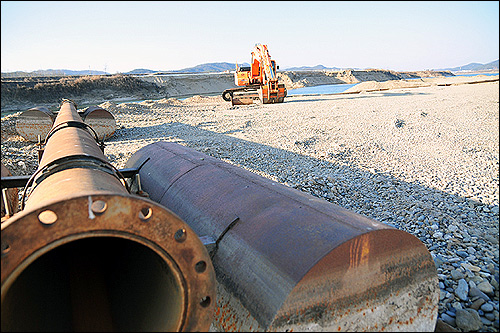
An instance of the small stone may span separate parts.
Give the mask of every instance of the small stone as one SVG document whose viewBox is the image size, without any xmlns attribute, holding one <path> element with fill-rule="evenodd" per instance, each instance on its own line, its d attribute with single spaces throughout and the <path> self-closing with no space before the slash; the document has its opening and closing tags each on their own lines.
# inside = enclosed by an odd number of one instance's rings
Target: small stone
<svg viewBox="0 0 500 333">
<path fill-rule="evenodd" d="M 469 296 L 472 297 L 476 297 L 476 296 L 486 301 L 490 301 L 491 300 L 487 295 L 477 288 L 470 288 L 469 291 Z"/>
<path fill-rule="evenodd" d="M 468 296 L 469 288 L 467 282 L 463 278 L 458 281 L 458 285 L 456 289 L 455 288 L 455 293 L 462 301 L 466 301 L 468 300 Z"/>
<path fill-rule="evenodd" d="M 455 317 L 455 312 L 450 310 L 449 310 L 445 312 L 446 314 L 452 317 Z"/>
<path fill-rule="evenodd" d="M 499 285 L 498 281 L 494 278 L 492 278 L 490 283 L 492 286 L 493 287 L 496 289 L 498 289 Z"/>
<path fill-rule="evenodd" d="M 477 287 L 476 283 L 472 280 L 470 280 L 469 283 L 469 288 L 475 288 Z"/>
<path fill-rule="evenodd" d="M 480 283 L 477 286 L 478 289 L 486 294 L 491 296 L 493 293 L 493 288 L 489 282 L 488 281 L 484 281 Z"/>
<path fill-rule="evenodd" d="M 498 236 L 489 235 L 485 235 L 484 238 L 491 243 L 495 244 L 499 244 L 499 240 Z"/>
<path fill-rule="evenodd" d="M 437 254 L 434 258 L 434 261 L 437 268 L 439 268 L 445 261 L 445 260 L 442 256 L 438 255 Z"/>
<path fill-rule="evenodd" d="M 494 313 L 490 312 L 486 313 L 485 314 L 484 316 L 486 316 L 484 317 L 491 321 L 494 321 L 495 320 L 495 316 Z"/>
<path fill-rule="evenodd" d="M 439 232 L 436 232 L 433 234 L 433 238 L 437 239 L 441 239 L 443 237 L 443 233 L 438 231 Z"/>
<path fill-rule="evenodd" d="M 441 320 L 442 320 L 449 325 L 456 327 L 456 323 L 455 318 L 454 318 L 449 315 L 445 313 L 444 313 L 442 314 L 441 315 Z"/>
<path fill-rule="evenodd" d="M 463 273 L 458 270 L 455 269 L 450 272 L 451 276 L 453 279 L 454 280 L 459 280 L 464 278 L 466 276 Z"/>
<path fill-rule="evenodd" d="M 435 332 L 460 332 L 452 326 L 444 322 L 442 319 L 438 318 L 436 324 L 435 328 Z"/>
<path fill-rule="evenodd" d="M 453 302 L 451 305 L 451 307 L 455 309 L 456 310 L 462 310 L 463 308 L 461 303 L 457 301 L 458 302 Z"/>
<path fill-rule="evenodd" d="M 470 309 L 458 309 L 456 312 L 456 326 L 460 329 L 467 332 L 470 331 L 476 331 L 480 329 L 483 325 L 483 324 L 479 315 L 476 310 Z"/>
<path fill-rule="evenodd" d="M 485 300 L 481 298 L 479 298 L 473 302 L 470 306 L 470 308 L 475 309 L 473 310 L 478 310 L 481 306 L 482 305 L 485 303 Z"/>
<path fill-rule="evenodd" d="M 461 266 L 467 270 L 467 269 L 471 271 L 478 272 L 481 270 L 479 267 L 466 263 L 462 263 Z"/>
<path fill-rule="evenodd" d="M 481 307 L 481 311 L 482 310 L 485 312 L 492 312 L 494 308 L 492 304 L 488 303 L 484 303 Z"/>
<path fill-rule="evenodd" d="M 492 322 L 486 318 L 484 317 L 480 317 L 480 319 L 483 324 L 483 325 L 487 325 L 488 326 L 492 325 Z"/>
<path fill-rule="evenodd" d="M 465 258 L 469 256 L 469 254 L 465 251 L 460 251 L 462 250 L 458 251 L 455 253 L 463 258 Z"/>
</svg>

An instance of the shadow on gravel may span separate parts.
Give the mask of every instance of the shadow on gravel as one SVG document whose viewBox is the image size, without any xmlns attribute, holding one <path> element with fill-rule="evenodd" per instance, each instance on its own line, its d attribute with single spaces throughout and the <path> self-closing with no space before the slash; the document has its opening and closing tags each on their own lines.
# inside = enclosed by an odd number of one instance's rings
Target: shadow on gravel
<svg viewBox="0 0 500 333">
<path fill-rule="evenodd" d="M 330 153 L 325 159 L 319 159 L 300 153 L 293 152 L 233 137 L 227 134 L 243 131 L 245 126 L 222 134 L 204 129 L 210 122 L 201 123 L 197 126 L 174 122 L 144 128 L 142 139 L 153 142 L 160 140 L 176 141 L 211 156 L 218 158 L 328 201 L 415 235 L 431 250 L 446 254 L 451 258 L 457 258 L 456 251 L 465 251 L 470 244 L 487 252 L 482 261 L 485 265 L 493 263 L 498 277 L 498 257 L 494 257 L 494 248 L 498 249 L 498 206 L 486 205 L 474 200 L 428 187 L 415 182 L 410 183 L 385 173 L 379 173 L 374 170 L 367 171 L 355 166 L 348 152 L 334 154 Z M 308 146 L 295 145 L 305 153 L 309 149 L 314 149 L 314 142 Z M 119 130 L 110 141 L 119 140 Z"/>
</svg>

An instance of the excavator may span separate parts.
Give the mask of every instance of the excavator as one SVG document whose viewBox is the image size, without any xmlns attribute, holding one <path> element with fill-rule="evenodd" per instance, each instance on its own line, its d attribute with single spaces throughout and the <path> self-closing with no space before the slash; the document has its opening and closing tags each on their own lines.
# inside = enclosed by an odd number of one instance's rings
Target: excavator
<svg viewBox="0 0 500 333">
<path fill-rule="evenodd" d="M 284 83 L 279 83 L 276 71 L 280 67 L 276 65 L 276 61 L 271 59 L 267 46 L 263 44 L 256 44 L 251 52 L 252 58 L 252 64 L 248 67 L 240 67 L 236 64 L 236 70 L 234 74 L 235 83 L 238 87 L 227 89 L 223 91 L 222 96 L 225 101 L 231 101 L 232 105 L 243 104 L 252 104 L 255 99 L 259 99 L 263 104 L 278 103 L 282 103 L 287 94 Z"/>
</svg>

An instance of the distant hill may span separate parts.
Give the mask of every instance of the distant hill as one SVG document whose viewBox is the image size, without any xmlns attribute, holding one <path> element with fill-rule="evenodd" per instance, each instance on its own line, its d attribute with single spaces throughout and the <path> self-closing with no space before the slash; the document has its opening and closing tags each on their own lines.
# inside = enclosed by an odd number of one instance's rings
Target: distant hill
<svg viewBox="0 0 500 333">
<path fill-rule="evenodd" d="M 1 75 L 3 77 L 35 77 L 56 76 L 73 76 L 96 75 L 104 75 L 109 74 L 103 71 L 89 70 L 81 70 L 79 71 L 63 69 L 48 69 L 46 70 L 38 70 L 30 72 L 19 71 L 11 72 L 2 72 Z"/>
<path fill-rule="evenodd" d="M 326 67 L 322 65 L 318 65 L 314 66 L 307 66 L 295 67 L 291 67 L 281 70 L 294 71 L 300 71 L 319 70 L 331 70 L 336 71 L 334 70 L 339 70 L 342 68 L 332 67 Z"/>
<path fill-rule="evenodd" d="M 135 69 L 133 70 L 122 74 L 150 74 L 160 72 L 158 71 L 147 69 Z"/>
<path fill-rule="evenodd" d="M 234 71 L 236 67 L 236 63 L 219 62 L 217 63 L 209 63 L 201 64 L 196 66 L 173 71 L 178 73 L 185 72 L 215 72 Z M 237 64 L 240 66 L 251 66 L 247 63 L 242 63 L 244 64 Z"/>
<path fill-rule="evenodd" d="M 196 66 L 173 71 L 174 72 L 180 73 L 185 72 L 194 72 L 198 73 L 203 72 L 222 72 L 228 70 L 235 70 L 237 64 L 224 62 L 220 62 L 218 63 L 209 63 L 201 64 Z"/>
<path fill-rule="evenodd" d="M 234 71 L 236 67 L 236 63 L 219 62 L 217 63 L 206 63 L 202 64 L 192 67 L 185 68 L 178 70 L 156 71 L 151 70 L 147 69 L 135 69 L 130 71 L 123 74 L 140 74 L 163 73 L 194 73 L 215 72 Z M 239 66 L 251 66 L 247 63 L 242 63 L 244 64 L 239 64 Z"/>
<path fill-rule="evenodd" d="M 456 71 L 454 72 L 463 71 L 479 71 L 498 70 L 499 68 L 499 60 L 497 60 L 486 64 L 476 63 L 470 63 L 466 65 L 451 68 L 441 69 L 443 70 Z"/>
<path fill-rule="evenodd" d="M 236 63 L 220 62 L 214 63 L 206 63 L 191 67 L 175 70 L 162 71 L 146 69 L 142 68 L 123 73 L 121 74 L 141 74 L 164 73 L 194 73 L 217 72 L 234 71 L 236 67 Z M 56 69 L 49 69 L 45 70 L 38 70 L 30 72 L 19 71 L 13 72 L 1 72 L 2 77 L 30 77 L 53 76 L 74 76 L 97 75 L 110 75 L 107 72 L 94 70 L 78 70 Z M 453 72 L 466 71 L 478 71 L 499 70 L 499 60 L 497 60 L 486 64 L 476 63 L 472 63 L 465 65 L 452 68 L 437 69 L 434 71 L 449 71 Z M 329 70 L 334 70 L 332 71 L 342 70 L 342 68 L 332 67 L 326 67 L 322 65 L 312 66 L 291 67 L 280 70 L 291 71 Z M 246 63 L 238 64 L 240 66 L 250 66 L 250 64 Z"/>
</svg>

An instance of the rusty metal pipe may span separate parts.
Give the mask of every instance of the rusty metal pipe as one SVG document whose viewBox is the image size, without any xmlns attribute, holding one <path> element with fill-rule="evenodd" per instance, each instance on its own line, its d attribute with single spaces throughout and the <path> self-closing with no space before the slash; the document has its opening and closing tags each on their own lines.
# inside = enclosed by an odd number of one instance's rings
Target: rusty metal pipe
<svg viewBox="0 0 500 333">
<path fill-rule="evenodd" d="M 220 331 L 402 331 L 433 331 L 437 319 L 439 292 L 437 273 L 432 257 L 422 242 L 412 235 L 260 176 L 178 144 L 165 142 L 157 142 L 144 147 L 135 153 L 127 163 L 127 168 L 142 165 L 139 172 L 143 190 L 147 192 L 151 199 L 167 207 L 189 224 L 198 235 L 206 235 L 215 239 L 215 247 L 211 255 L 216 274 L 218 295 L 213 329 Z"/>
<path fill-rule="evenodd" d="M 38 142 L 39 138 L 44 139 L 52 128 L 57 114 L 42 106 L 37 106 L 22 113 L 16 123 L 16 132 L 28 141 Z M 96 133 L 99 140 L 103 140 L 112 136 L 116 129 L 116 121 L 112 114 L 106 110 L 100 107 L 90 106 L 78 112 L 83 122 L 91 126 Z"/>
<path fill-rule="evenodd" d="M 26 194 L 24 208 L 2 223 L 1 246 L 1 331 L 207 331 L 212 321 L 215 302 L 215 274 L 206 248 L 191 228 L 168 209 L 148 199 L 130 194 L 118 172 L 110 165 L 99 146 L 94 133 L 80 118 L 73 103 L 64 101 L 47 137 L 45 150 L 38 169 L 26 185 L 32 192 Z"/>
</svg>

